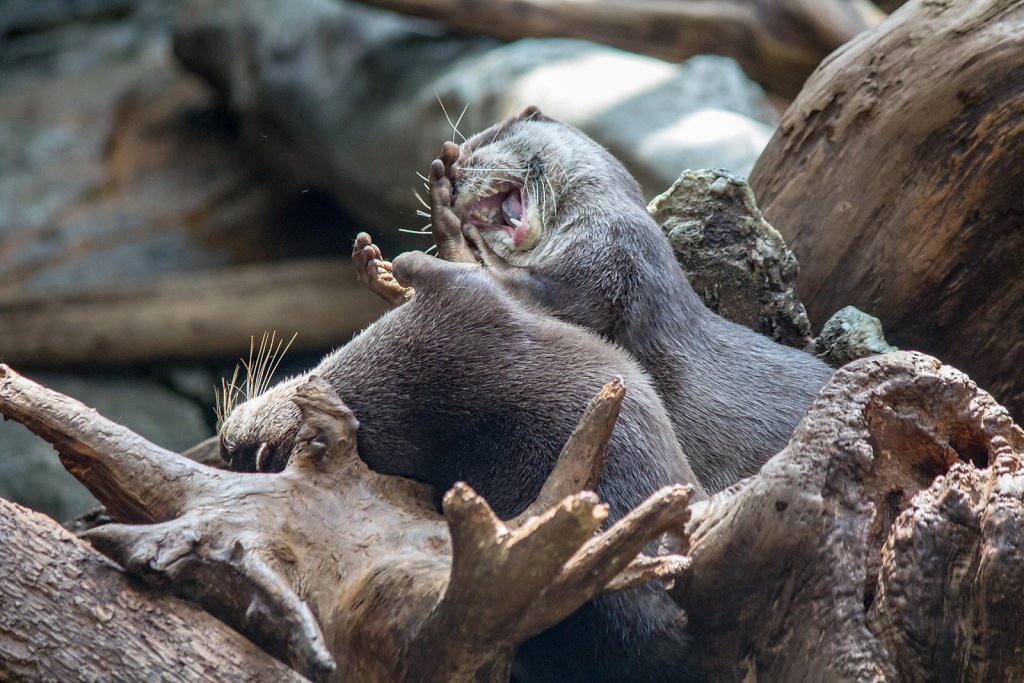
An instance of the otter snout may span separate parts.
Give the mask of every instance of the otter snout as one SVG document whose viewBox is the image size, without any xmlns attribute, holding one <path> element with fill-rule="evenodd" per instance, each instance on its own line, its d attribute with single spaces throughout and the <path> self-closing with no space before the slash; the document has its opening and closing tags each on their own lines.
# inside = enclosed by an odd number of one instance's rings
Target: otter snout
<svg viewBox="0 0 1024 683">
<path fill-rule="evenodd" d="M 304 381 L 305 377 L 299 377 L 284 382 L 236 406 L 225 420 L 219 432 L 220 455 L 232 470 L 251 472 L 277 472 L 284 469 L 294 446 L 300 423 L 300 411 L 291 399 L 299 382 Z"/>
</svg>

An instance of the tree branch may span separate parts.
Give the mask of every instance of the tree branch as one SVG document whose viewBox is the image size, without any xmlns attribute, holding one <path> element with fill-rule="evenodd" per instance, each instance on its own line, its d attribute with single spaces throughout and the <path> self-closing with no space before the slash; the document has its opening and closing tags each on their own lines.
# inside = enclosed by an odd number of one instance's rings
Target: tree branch
<svg viewBox="0 0 1024 683">
<path fill-rule="evenodd" d="M 777 0 L 770 2 L 727 0 L 681 0 L 670 2 L 615 0 L 596 2 L 579 2 L 567 0 L 482 0 L 474 2 L 455 0 L 360 0 L 365 4 L 443 22 L 454 29 L 509 40 L 527 37 L 568 37 L 585 39 L 678 63 L 697 54 L 719 54 L 735 58 L 749 75 L 770 90 L 788 96 L 795 95 L 807 77 L 824 57 L 860 32 L 878 23 L 885 15 L 867 0 Z"/>
</svg>

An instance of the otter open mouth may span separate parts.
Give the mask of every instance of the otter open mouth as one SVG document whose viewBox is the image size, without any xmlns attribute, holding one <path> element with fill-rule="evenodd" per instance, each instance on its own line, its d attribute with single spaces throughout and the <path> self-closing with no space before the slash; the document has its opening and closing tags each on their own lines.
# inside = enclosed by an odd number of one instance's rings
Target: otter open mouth
<svg viewBox="0 0 1024 683">
<path fill-rule="evenodd" d="M 505 230 L 516 247 L 522 247 L 530 235 L 531 229 L 527 213 L 528 199 L 525 189 L 521 184 L 507 181 L 499 181 L 491 187 L 491 193 L 469 205 L 467 212 L 470 221 L 480 230 Z"/>
</svg>

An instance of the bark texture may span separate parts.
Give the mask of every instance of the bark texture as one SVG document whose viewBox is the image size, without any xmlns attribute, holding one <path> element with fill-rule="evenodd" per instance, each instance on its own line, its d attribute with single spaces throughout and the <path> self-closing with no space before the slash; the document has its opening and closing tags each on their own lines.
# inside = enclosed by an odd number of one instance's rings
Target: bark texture
<svg viewBox="0 0 1024 683">
<path fill-rule="evenodd" d="M 1017 558 L 1024 519 L 1024 434 L 1004 410 L 962 373 L 922 354 L 898 352 L 859 360 L 839 370 L 809 410 L 786 449 L 766 464 L 759 475 L 694 506 L 690 532 L 691 571 L 675 585 L 674 597 L 686 609 L 707 675 L 716 680 L 1011 680 L 1019 677 L 1024 661 L 1020 630 L 1015 627 L 1024 589 L 1024 573 Z"/>
<path fill-rule="evenodd" d="M 1024 147 L 1024 4 L 1021 0 L 911 1 L 876 28 L 857 37 L 825 61 L 797 97 L 751 175 L 750 184 L 767 219 L 781 231 L 801 261 L 800 288 L 813 323 L 819 323 L 848 303 L 880 318 L 892 343 L 934 354 L 964 370 L 1002 401 L 1019 420 L 1024 414 L 1024 277 L 1019 260 L 1024 251 L 1024 195 L 1021 191 L 1021 151 Z"/>
<path fill-rule="evenodd" d="M 165 594 L 154 594 L 127 577 L 119 567 L 45 516 L 0 499 L 0 679 L 16 681 L 49 680 L 151 680 L 155 677 L 174 680 L 299 681 L 303 678 L 198 607 Z"/>
<path fill-rule="evenodd" d="M 569 37 L 585 39 L 676 62 L 697 54 L 719 54 L 735 58 L 749 75 L 771 91 L 792 97 L 817 64 L 831 51 L 882 19 L 884 14 L 868 0 L 773 0 L 767 3 L 748 0 L 708 0 L 661 2 L 637 2 L 618 0 L 584 3 L 556 0 L 361 0 L 365 4 L 441 21 L 458 30 L 509 40 L 525 37 Z"/>
<path fill-rule="evenodd" d="M 444 518 L 434 512 L 432 491 L 411 481 L 370 471 L 355 452 L 356 419 L 326 384 L 313 378 L 296 393 L 304 421 L 289 465 L 281 474 L 246 474 L 217 470 L 158 448 L 73 400 L 31 382 L 0 365 L 0 413 L 20 421 L 55 445 L 64 463 L 123 524 L 107 524 L 84 533 L 93 544 L 152 586 L 191 598 L 304 675 L 335 680 L 506 680 L 516 644 L 562 620 L 600 591 L 630 587 L 685 571 L 687 559 L 674 555 L 635 559 L 645 546 L 669 529 L 680 529 L 688 518 L 689 487 L 667 487 L 600 534 L 608 508 L 578 485 L 598 480 L 607 442 L 625 389 L 614 381 L 592 402 L 535 505 L 509 524 L 500 521 L 482 498 L 460 483 L 444 497 Z"/>
</svg>

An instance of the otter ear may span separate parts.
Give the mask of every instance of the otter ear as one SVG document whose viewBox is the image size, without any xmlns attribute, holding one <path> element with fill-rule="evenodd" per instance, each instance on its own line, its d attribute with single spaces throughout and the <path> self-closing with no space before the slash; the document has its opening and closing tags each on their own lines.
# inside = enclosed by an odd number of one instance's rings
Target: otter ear
<svg viewBox="0 0 1024 683">
<path fill-rule="evenodd" d="M 420 290 L 424 288 L 439 286 L 446 286 L 460 272 L 479 269 L 475 264 L 452 262 L 428 255 L 420 251 L 412 251 L 401 254 L 394 259 L 392 273 L 395 278 L 401 285 Z"/>
<path fill-rule="evenodd" d="M 523 119 L 540 120 L 550 121 L 551 119 L 543 114 L 539 108 L 533 104 L 527 107 L 520 113 L 519 118 Z"/>
</svg>

